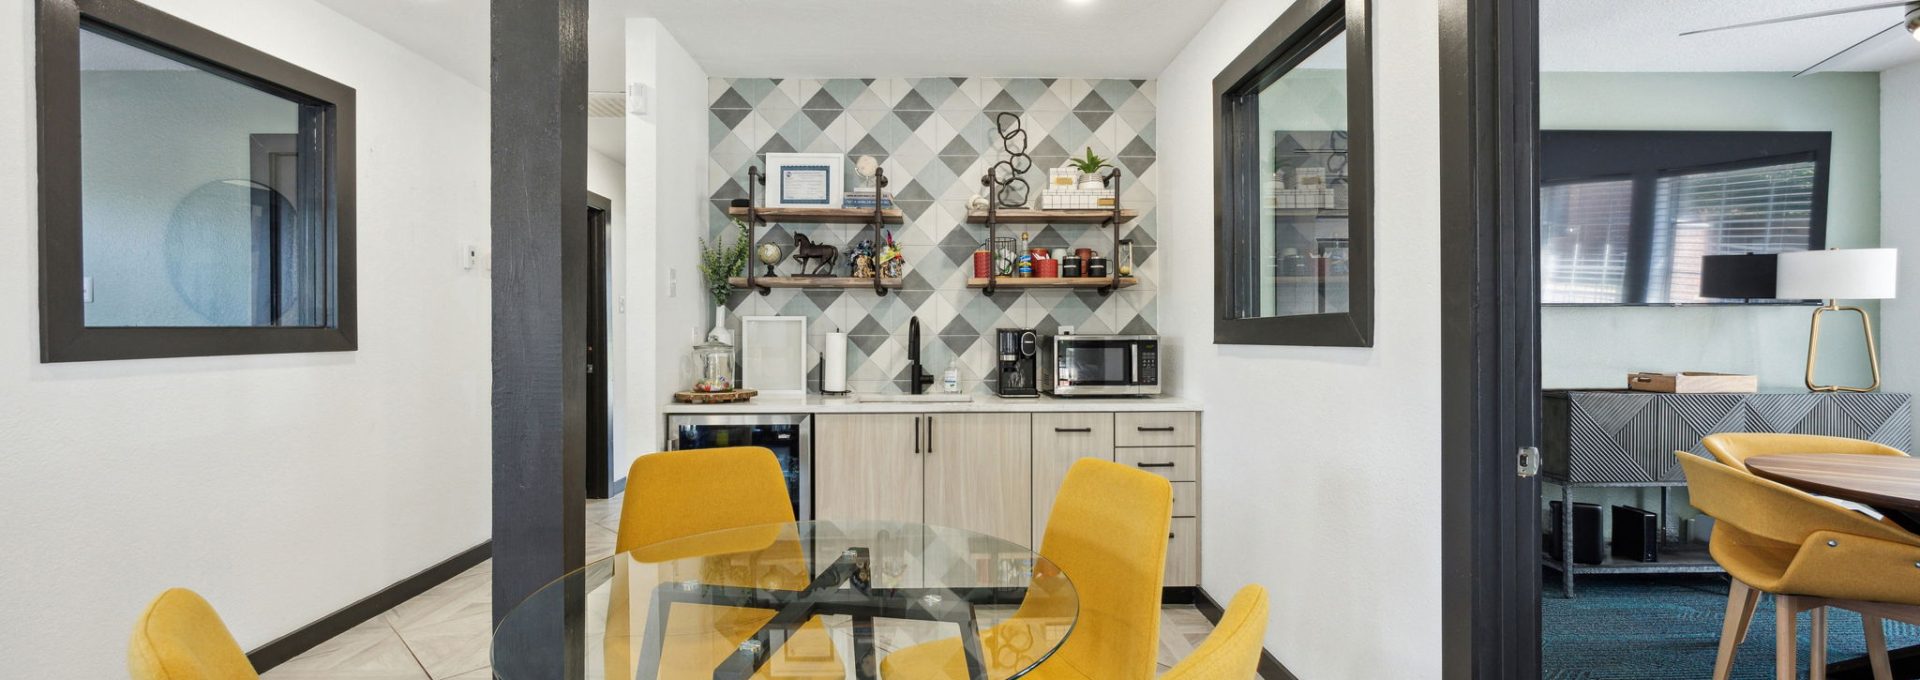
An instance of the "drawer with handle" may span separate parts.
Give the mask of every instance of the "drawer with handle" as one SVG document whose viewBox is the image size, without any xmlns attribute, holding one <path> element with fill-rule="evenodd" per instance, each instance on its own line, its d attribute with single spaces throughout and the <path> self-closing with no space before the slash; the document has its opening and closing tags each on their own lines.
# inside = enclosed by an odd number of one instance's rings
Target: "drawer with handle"
<svg viewBox="0 0 1920 680">
<path fill-rule="evenodd" d="M 1197 482 L 1172 482 L 1172 517 L 1197 517 L 1199 508 L 1199 494 Z"/>
<path fill-rule="evenodd" d="M 1038 413 L 1033 415 L 1033 450 L 1036 457 L 1046 458 L 1055 457 L 1068 460 L 1079 457 L 1095 457 L 1111 460 L 1114 443 L 1113 415 L 1109 413 Z"/>
<path fill-rule="evenodd" d="M 1116 433 L 1117 445 L 1123 447 L 1179 446 L 1193 446 L 1198 442 L 1197 415 L 1190 412 L 1151 412 L 1147 413 L 1119 413 L 1116 419 Z"/>
<path fill-rule="evenodd" d="M 1196 451 L 1193 447 L 1156 447 L 1154 448 L 1121 448 L 1116 450 L 1116 462 L 1159 475 L 1175 482 L 1197 482 Z"/>
<path fill-rule="evenodd" d="M 1173 518 L 1170 524 L 1169 543 L 1165 561 L 1164 586 L 1171 587 L 1197 586 L 1199 574 L 1199 530 L 1197 518 Z"/>
</svg>

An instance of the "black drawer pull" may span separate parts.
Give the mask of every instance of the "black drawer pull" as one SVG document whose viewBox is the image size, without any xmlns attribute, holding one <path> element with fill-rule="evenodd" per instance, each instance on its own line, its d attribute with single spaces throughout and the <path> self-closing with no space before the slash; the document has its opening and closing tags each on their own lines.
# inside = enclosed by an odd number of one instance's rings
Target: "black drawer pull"
<svg viewBox="0 0 1920 680">
<path fill-rule="evenodd" d="M 1156 463 L 1140 462 L 1135 464 L 1142 468 L 1167 468 L 1174 467 L 1177 463 L 1171 462 Z"/>
<path fill-rule="evenodd" d="M 1176 537 L 1175 534 L 1170 532 L 1169 535 L 1169 539 L 1173 539 Z"/>
<path fill-rule="evenodd" d="M 1166 432 L 1170 433 L 1175 431 L 1175 427 L 1170 426 L 1164 427 L 1139 427 L 1136 429 L 1140 432 Z"/>
<path fill-rule="evenodd" d="M 1093 429 L 1089 427 L 1077 428 L 1069 428 L 1055 427 L 1054 430 L 1057 433 L 1091 433 Z"/>
</svg>

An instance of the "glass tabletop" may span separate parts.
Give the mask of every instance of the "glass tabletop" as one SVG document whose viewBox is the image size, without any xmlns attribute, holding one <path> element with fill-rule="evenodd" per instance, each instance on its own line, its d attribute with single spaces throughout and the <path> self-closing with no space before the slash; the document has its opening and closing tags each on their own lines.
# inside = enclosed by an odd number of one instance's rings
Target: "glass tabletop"
<svg viewBox="0 0 1920 680">
<path fill-rule="evenodd" d="M 1072 631 L 1080 605 L 1069 576 L 1027 547 L 1003 539 L 956 529 L 911 523 L 814 521 L 747 527 L 664 542 L 595 562 L 546 586 L 509 611 L 493 633 L 493 673 L 502 680 L 726 680 L 750 678 L 867 679 L 906 680 L 959 677 L 996 680 L 1022 677 L 1059 647 Z"/>
</svg>

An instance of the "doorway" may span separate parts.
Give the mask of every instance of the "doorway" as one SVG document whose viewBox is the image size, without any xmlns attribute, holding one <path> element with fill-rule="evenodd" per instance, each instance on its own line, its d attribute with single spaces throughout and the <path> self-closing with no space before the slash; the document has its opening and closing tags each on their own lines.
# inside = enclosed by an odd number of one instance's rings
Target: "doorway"
<svg viewBox="0 0 1920 680">
<path fill-rule="evenodd" d="M 608 292 L 610 288 L 609 244 L 612 201 L 589 191 L 587 228 L 588 258 L 588 312 L 585 316 L 585 346 L 587 379 L 587 497 L 597 499 L 609 498 L 623 490 L 614 487 L 614 480 L 619 478 L 618 471 L 613 469 L 611 401 L 609 395 L 608 325 L 611 314 Z"/>
</svg>

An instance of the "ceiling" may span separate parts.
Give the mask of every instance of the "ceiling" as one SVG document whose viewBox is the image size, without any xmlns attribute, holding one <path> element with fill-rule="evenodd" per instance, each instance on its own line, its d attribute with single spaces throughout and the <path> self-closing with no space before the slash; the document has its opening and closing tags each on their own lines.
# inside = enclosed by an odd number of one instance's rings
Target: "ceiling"
<svg viewBox="0 0 1920 680">
<path fill-rule="evenodd" d="M 1874 0 L 1541 0 L 1540 10 L 1542 71 L 1745 71 L 1798 72 L 1903 19 L 1903 10 L 1894 8 L 1680 38 L 1680 32 L 1868 4 Z M 1903 30 L 1897 30 L 1822 68 L 1840 71 L 1877 71 L 1920 60 L 1920 44 Z"/>
</svg>

